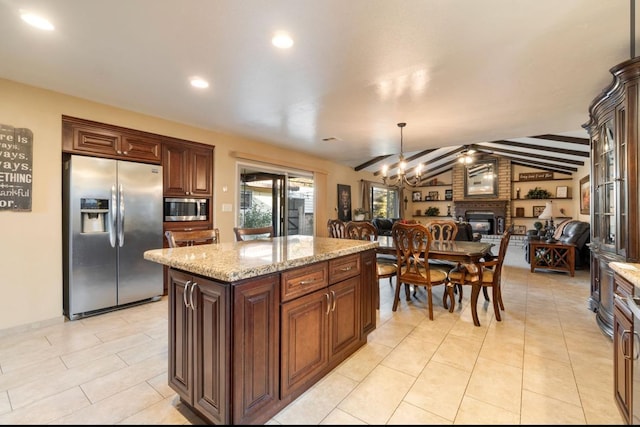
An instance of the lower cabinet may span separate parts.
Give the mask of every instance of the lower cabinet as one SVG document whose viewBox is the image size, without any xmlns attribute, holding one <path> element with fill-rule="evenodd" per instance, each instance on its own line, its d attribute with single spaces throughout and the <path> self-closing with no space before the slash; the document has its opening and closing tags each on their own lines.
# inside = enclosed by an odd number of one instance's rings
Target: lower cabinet
<svg viewBox="0 0 640 427">
<path fill-rule="evenodd" d="M 376 299 L 372 297 L 376 284 L 375 251 L 371 250 L 305 266 L 231 283 L 221 282 L 172 268 L 168 270 L 169 318 L 169 386 L 180 395 L 181 401 L 211 424 L 263 424 L 360 347 L 366 343 L 367 335 L 375 326 Z M 363 311 L 375 313 L 373 319 L 364 320 Z"/>
<path fill-rule="evenodd" d="M 637 350 L 634 345 L 635 338 L 634 327 L 634 317 L 626 303 L 626 298 L 634 295 L 634 286 L 625 279 L 614 273 L 613 331 L 614 365 L 614 396 L 619 409 L 627 424 L 632 424 L 633 408 L 633 388 L 634 362 L 637 358 Z"/>
<path fill-rule="evenodd" d="M 228 404 L 229 388 L 228 373 L 230 369 L 228 325 L 230 324 L 228 305 L 229 296 L 227 288 L 212 281 L 170 269 L 169 313 L 169 384 L 180 396 L 182 400 L 208 419 L 215 423 L 223 424 L 228 422 Z"/>
<path fill-rule="evenodd" d="M 359 277 L 354 277 L 299 298 L 282 305 L 282 330 L 281 353 L 282 357 L 281 390 L 283 398 L 307 388 L 310 383 L 337 360 L 341 361 L 340 356 L 360 346 L 360 320 Z"/>
</svg>

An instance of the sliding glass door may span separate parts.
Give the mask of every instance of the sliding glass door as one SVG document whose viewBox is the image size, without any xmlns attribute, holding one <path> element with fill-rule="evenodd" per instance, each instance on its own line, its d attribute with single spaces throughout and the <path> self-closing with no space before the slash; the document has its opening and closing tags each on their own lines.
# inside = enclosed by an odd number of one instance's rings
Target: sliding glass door
<svg viewBox="0 0 640 427">
<path fill-rule="evenodd" d="M 314 225 L 314 186 L 313 175 L 310 173 L 245 164 L 239 164 L 239 198 L 237 223 L 239 227 L 260 227 L 272 225 L 276 236 L 297 235 L 313 235 Z"/>
</svg>

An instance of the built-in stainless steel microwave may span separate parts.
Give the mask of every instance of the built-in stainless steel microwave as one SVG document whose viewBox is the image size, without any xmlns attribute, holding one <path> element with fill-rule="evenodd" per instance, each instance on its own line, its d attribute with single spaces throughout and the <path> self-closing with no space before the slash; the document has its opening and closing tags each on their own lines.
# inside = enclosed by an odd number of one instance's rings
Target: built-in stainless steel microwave
<svg viewBox="0 0 640 427">
<path fill-rule="evenodd" d="M 164 221 L 202 221 L 208 219 L 209 206 L 208 205 L 210 200 L 202 198 L 164 198 Z"/>
</svg>

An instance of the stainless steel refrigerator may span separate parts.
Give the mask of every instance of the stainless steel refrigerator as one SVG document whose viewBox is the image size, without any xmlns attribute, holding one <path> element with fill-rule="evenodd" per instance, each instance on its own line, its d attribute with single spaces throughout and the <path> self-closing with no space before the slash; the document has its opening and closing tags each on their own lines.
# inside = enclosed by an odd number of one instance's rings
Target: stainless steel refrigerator
<svg viewBox="0 0 640 427">
<path fill-rule="evenodd" d="M 163 272 L 162 265 L 144 260 L 143 253 L 149 249 L 162 248 L 162 207 L 163 183 L 161 166 L 132 162 L 75 155 L 65 155 L 63 163 L 63 307 L 65 316 L 72 320 L 144 301 L 158 300 L 163 292 Z"/>
</svg>

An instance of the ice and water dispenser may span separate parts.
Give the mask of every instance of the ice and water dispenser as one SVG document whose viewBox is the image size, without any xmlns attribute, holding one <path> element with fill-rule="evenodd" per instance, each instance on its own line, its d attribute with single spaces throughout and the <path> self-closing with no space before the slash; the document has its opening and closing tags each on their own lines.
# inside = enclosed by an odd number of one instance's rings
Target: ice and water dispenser
<svg viewBox="0 0 640 427">
<path fill-rule="evenodd" d="M 81 227 L 82 233 L 98 233 L 107 231 L 107 220 L 109 209 L 109 199 L 82 198 L 80 207 L 81 213 Z"/>
</svg>

